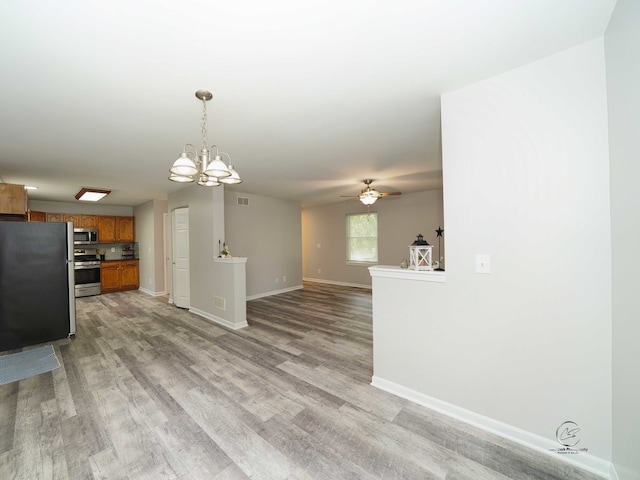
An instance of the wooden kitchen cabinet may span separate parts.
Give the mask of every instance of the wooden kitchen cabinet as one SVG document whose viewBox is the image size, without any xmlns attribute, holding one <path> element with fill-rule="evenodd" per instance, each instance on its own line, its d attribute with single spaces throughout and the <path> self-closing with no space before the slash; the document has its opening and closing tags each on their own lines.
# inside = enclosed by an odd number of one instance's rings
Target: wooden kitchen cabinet
<svg viewBox="0 0 640 480">
<path fill-rule="evenodd" d="M 127 242 L 134 242 L 134 217 L 108 216 L 98 216 L 98 221 L 99 239 L 100 243 Z"/>
<path fill-rule="evenodd" d="M 101 262 L 101 293 L 106 293 L 118 291 L 120 288 L 120 262 L 116 261 L 111 262 Z"/>
<path fill-rule="evenodd" d="M 101 263 L 101 293 L 106 293 L 136 289 L 139 287 L 139 269 L 138 260 L 125 260 L 123 261 L 110 261 Z"/>
<path fill-rule="evenodd" d="M 0 214 L 15 215 L 27 215 L 27 191 L 23 185 L 0 183 Z"/>
<path fill-rule="evenodd" d="M 66 223 L 70 221 L 74 223 L 74 228 L 98 228 L 98 215 L 70 214 L 64 214 L 63 218 Z"/>
<path fill-rule="evenodd" d="M 100 243 L 112 243 L 116 241 L 116 225 L 115 216 L 98 216 L 98 239 Z"/>
<path fill-rule="evenodd" d="M 98 216 L 96 215 L 83 215 L 85 214 L 81 215 L 81 227 L 84 228 L 98 228 Z"/>
<path fill-rule="evenodd" d="M 64 215 L 61 213 L 51 213 L 47 212 L 46 215 L 46 221 L 49 222 L 64 222 Z"/>
<path fill-rule="evenodd" d="M 139 269 L 137 260 L 128 260 L 126 261 L 121 261 L 120 274 L 120 287 L 122 290 L 137 289 L 139 286 Z"/>
<path fill-rule="evenodd" d="M 116 242 L 134 242 L 134 217 L 116 217 Z"/>
<path fill-rule="evenodd" d="M 29 214 L 29 221 L 32 222 L 46 222 L 46 214 L 45 212 L 37 211 L 30 211 Z"/>
<path fill-rule="evenodd" d="M 81 226 L 81 215 L 79 214 L 64 214 L 63 217 L 63 221 L 66 222 L 73 222 L 74 226 L 74 228 L 80 228 Z"/>
</svg>

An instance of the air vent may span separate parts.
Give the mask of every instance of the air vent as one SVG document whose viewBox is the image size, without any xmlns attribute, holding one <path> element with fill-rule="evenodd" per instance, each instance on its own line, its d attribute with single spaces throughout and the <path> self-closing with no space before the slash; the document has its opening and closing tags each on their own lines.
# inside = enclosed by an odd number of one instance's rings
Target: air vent
<svg viewBox="0 0 640 480">
<path fill-rule="evenodd" d="M 242 197 L 238 196 L 237 199 L 237 205 L 240 206 L 249 206 L 249 198 L 245 197 Z"/>
<path fill-rule="evenodd" d="M 215 296 L 214 297 L 214 307 L 224 311 L 225 309 L 226 311 L 226 299 L 221 297 Z"/>
</svg>

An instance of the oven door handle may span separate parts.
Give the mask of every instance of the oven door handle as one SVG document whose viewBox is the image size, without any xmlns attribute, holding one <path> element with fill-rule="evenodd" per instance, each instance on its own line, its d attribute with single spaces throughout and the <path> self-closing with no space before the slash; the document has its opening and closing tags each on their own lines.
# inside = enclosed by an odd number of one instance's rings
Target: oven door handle
<svg viewBox="0 0 640 480">
<path fill-rule="evenodd" d="M 76 262 L 74 269 L 78 270 L 85 269 L 100 269 L 100 264 L 94 265 L 78 265 Z"/>
</svg>

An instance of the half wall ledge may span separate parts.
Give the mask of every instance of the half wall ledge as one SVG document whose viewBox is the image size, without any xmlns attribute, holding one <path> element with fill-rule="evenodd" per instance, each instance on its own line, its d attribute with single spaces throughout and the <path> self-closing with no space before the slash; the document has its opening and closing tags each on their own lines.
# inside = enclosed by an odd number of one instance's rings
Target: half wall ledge
<svg viewBox="0 0 640 480">
<path fill-rule="evenodd" d="M 404 269 L 398 266 L 389 266 L 380 265 L 369 267 L 369 270 L 371 277 L 376 277 L 391 278 L 403 280 L 421 281 L 428 282 L 445 283 L 445 272 L 441 271 L 419 271 L 408 269 Z"/>
</svg>

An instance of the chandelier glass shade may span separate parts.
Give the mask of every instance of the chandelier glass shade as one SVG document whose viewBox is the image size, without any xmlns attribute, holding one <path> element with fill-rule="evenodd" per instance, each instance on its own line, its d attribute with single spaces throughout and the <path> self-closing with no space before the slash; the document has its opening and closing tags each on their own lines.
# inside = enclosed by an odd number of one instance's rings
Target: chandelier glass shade
<svg viewBox="0 0 640 480">
<path fill-rule="evenodd" d="M 376 196 L 361 194 L 359 197 L 359 199 L 363 204 L 368 206 L 374 204 L 377 200 L 377 196 Z"/>
<path fill-rule="evenodd" d="M 226 155 L 231 162 L 231 158 L 226 152 L 219 152 L 216 145 L 209 146 L 207 140 L 207 119 L 206 102 L 212 99 L 212 94 L 204 90 L 197 90 L 195 96 L 203 102 L 203 110 L 201 122 L 202 145 L 199 151 L 191 144 L 184 144 L 183 151 L 170 169 L 169 180 L 181 183 L 188 183 L 196 181 L 199 186 L 218 186 L 224 184 L 235 184 L 243 182 L 238 174 L 231 164 L 227 165 L 222 159 L 222 155 Z M 211 160 L 212 149 L 215 149 L 215 154 Z"/>
<path fill-rule="evenodd" d="M 362 204 L 369 206 L 372 205 L 376 202 L 378 198 L 382 196 L 378 191 L 371 187 L 368 183 L 366 187 L 358 197 Z"/>
</svg>

